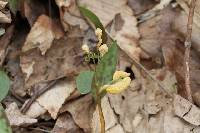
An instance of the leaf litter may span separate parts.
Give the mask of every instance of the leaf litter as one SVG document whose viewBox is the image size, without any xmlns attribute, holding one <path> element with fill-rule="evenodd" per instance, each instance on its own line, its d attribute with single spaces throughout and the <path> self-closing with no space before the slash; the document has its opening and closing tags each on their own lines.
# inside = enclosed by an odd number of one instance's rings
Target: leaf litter
<svg viewBox="0 0 200 133">
<path fill-rule="evenodd" d="M 154 0 L 142 2 L 135 0 L 118 0 L 112 1 L 101 0 L 97 1 L 53 0 L 49 3 L 30 0 L 23 3 L 18 10 L 21 15 L 12 15 L 17 19 L 8 27 L 2 24 L 0 28 L 5 29 L 5 33 L 1 35 L 0 61 L 1 65 L 5 67 L 12 82 L 12 90 L 16 95 L 12 97 L 7 97 L 2 103 L 5 105 L 6 113 L 12 127 L 22 126 L 16 130 L 27 132 L 28 129 L 39 133 L 39 130 L 50 131 L 57 133 L 80 133 L 99 132 L 99 125 L 98 116 L 91 95 L 81 95 L 76 93 L 75 77 L 82 71 L 93 67 L 92 65 L 88 66 L 84 61 L 83 54 L 81 47 L 83 43 L 87 43 L 91 48 L 95 45 L 97 40 L 91 27 L 79 11 L 78 6 L 85 6 L 96 14 L 102 22 L 110 36 L 117 40 L 120 50 L 119 61 L 117 67 L 121 70 L 131 72 L 132 76 L 132 81 L 130 87 L 121 94 L 113 95 L 109 95 L 102 100 L 102 104 L 106 125 L 106 133 L 123 133 L 130 132 L 139 133 L 143 132 L 156 133 L 180 133 L 200 132 L 198 99 L 194 100 L 196 105 L 195 105 L 184 99 L 185 95 L 183 63 L 184 47 L 184 39 L 186 32 L 187 16 L 189 8 L 187 0 L 179 0 L 171 2 L 170 0 Z M 193 94 L 197 94 L 199 86 L 199 43 L 198 39 L 199 27 L 199 2 L 197 2 L 197 8 L 195 9 L 194 26 L 192 37 L 194 44 L 191 53 L 191 84 Z M 50 82 L 50 81 L 58 80 L 55 85 L 35 100 L 31 105 L 25 114 L 21 113 L 19 108 L 24 107 L 28 101 L 39 91 Z M 0 23 L 11 23 L 10 11 L 5 11 L 7 2 L 0 1 L 0 17 L 1 15 Z M 170 97 L 160 89 L 156 82 L 151 79 L 143 70 L 134 63 L 135 59 L 147 68 L 149 74 L 162 84 L 167 91 L 175 95 Z M 142 23 L 138 18 L 144 17 L 146 13 L 150 14 L 151 18 L 144 18 Z M 44 122 L 44 126 L 34 126 L 41 121 Z M 48 13 L 50 4 L 52 14 Z M 18 26 L 16 23 L 20 23 L 20 28 Z M 22 102 L 12 102 L 17 100 Z M 26 23 L 25 27 L 22 23 Z"/>
</svg>

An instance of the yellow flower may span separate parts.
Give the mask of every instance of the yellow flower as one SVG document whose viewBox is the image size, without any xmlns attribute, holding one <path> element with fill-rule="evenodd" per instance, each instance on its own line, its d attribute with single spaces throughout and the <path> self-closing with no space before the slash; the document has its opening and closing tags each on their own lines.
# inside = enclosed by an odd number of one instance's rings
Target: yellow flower
<svg viewBox="0 0 200 133">
<path fill-rule="evenodd" d="M 98 49 L 102 57 L 105 53 L 109 52 L 108 51 L 108 46 L 105 44 L 102 45 L 98 48 L 100 49 Z"/>
<path fill-rule="evenodd" d="M 129 77 L 130 75 L 129 73 L 121 71 L 116 71 L 113 76 L 113 79 L 114 83 L 110 85 L 103 85 L 105 86 L 101 87 L 100 92 L 104 90 L 105 90 L 109 93 L 110 93 L 114 94 L 119 93 L 126 89 L 127 89 L 131 82 L 131 78 Z"/>
<path fill-rule="evenodd" d="M 83 44 L 82 46 L 82 50 L 86 53 L 89 53 L 89 48 L 87 44 Z"/>
<path fill-rule="evenodd" d="M 108 93 L 116 94 L 121 92 L 128 88 L 129 84 L 130 86 L 131 78 L 129 77 L 127 77 L 111 85 L 106 86 L 106 88 L 105 88 Z"/>
<path fill-rule="evenodd" d="M 116 71 L 113 76 L 113 80 L 123 79 L 124 78 L 130 76 L 130 73 L 129 73 L 122 71 Z"/>
</svg>

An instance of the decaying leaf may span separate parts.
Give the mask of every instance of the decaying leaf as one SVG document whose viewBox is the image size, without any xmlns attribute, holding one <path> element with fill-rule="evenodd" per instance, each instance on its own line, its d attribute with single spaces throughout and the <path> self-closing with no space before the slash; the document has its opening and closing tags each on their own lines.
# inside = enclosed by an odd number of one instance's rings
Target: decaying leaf
<svg viewBox="0 0 200 133">
<path fill-rule="evenodd" d="M 122 9 L 126 6 L 126 1 L 124 0 L 111 0 L 107 1 L 103 0 L 97 0 L 93 1 L 87 0 L 79 0 L 77 4 L 87 8 L 93 12 L 99 17 L 101 21 L 105 28 L 109 23 L 110 23 L 115 16 L 116 14 L 120 13 Z"/>
<path fill-rule="evenodd" d="M 22 72 L 26 74 L 25 81 L 27 81 L 30 76 L 33 72 L 33 68 L 35 63 L 34 61 L 32 62 L 29 64 L 30 63 L 26 64 L 27 63 L 21 64 Z"/>
<path fill-rule="evenodd" d="M 48 111 L 37 102 L 33 102 L 30 107 L 25 114 L 31 118 L 36 118 L 46 113 Z M 28 101 L 28 100 L 24 103 L 25 106 L 26 104 Z"/>
<path fill-rule="evenodd" d="M 5 34 L 3 34 L 5 35 L 1 37 L 0 42 L 0 47 L 1 45 L 0 50 L 0 67 L 4 61 L 5 58 L 7 53 L 6 53 L 8 45 L 10 42 L 11 38 L 13 34 L 14 28 L 14 26 L 10 26 L 7 30 Z"/>
<path fill-rule="evenodd" d="M 64 112 L 69 111 L 72 116 L 76 124 L 86 132 L 91 132 L 91 128 L 90 124 L 92 117 L 92 113 L 94 110 L 94 103 L 91 96 L 89 95 L 87 95 L 83 97 L 78 99 L 71 102 L 69 102 L 64 105 L 63 106 L 60 111 L 61 113 Z"/>
<path fill-rule="evenodd" d="M 58 117 L 58 118 L 52 131 L 54 133 L 67 133 L 65 132 L 70 133 L 83 133 L 83 132 L 75 123 L 71 115 L 67 112 L 66 112 L 62 114 Z"/>
<path fill-rule="evenodd" d="M 69 80 L 63 80 L 59 82 L 53 87 L 48 91 L 38 98 L 36 101 L 50 113 L 52 118 L 55 119 L 56 119 L 58 113 L 60 109 L 64 103 L 65 101 L 70 95 L 74 90 L 75 88 L 75 82 L 71 80 L 67 79 Z"/>
<path fill-rule="evenodd" d="M 9 121 L 11 125 L 12 126 L 16 126 L 27 125 L 32 124 L 37 122 L 37 119 L 29 118 L 31 117 L 21 114 L 20 109 L 19 111 L 18 107 L 16 103 L 11 103 L 7 108 L 5 111 Z"/>
<path fill-rule="evenodd" d="M 119 124 L 117 124 L 117 125 L 106 131 L 106 133 L 125 133 L 121 125 Z"/>
<path fill-rule="evenodd" d="M 175 95 L 174 98 L 174 104 L 173 102 L 175 113 L 176 115 L 182 118 L 191 124 L 196 125 L 194 126 L 199 126 L 200 124 L 200 109 L 191 103 L 187 100 L 178 95 Z"/>
<path fill-rule="evenodd" d="M 138 46 L 138 40 L 140 36 L 139 32 L 138 31 L 137 25 L 137 21 L 135 17 L 134 15 L 133 17 L 133 12 L 125 9 L 123 11 L 115 17 L 113 24 L 113 29 L 111 30 L 111 34 L 117 41 L 120 48 L 129 56 L 133 59 L 140 60 L 141 49 Z"/>
<path fill-rule="evenodd" d="M 20 59 L 20 66 L 23 66 L 23 64 L 30 64 L 35 61 L 33 71 L 29 78 L 26 82 L 26 88 L 28 88 L 38 83 L 52 80 L 76 74 L 82 70 L 86 69 L 88 67 L 83 67 L 82 58 L 76 53 L 81 53 L 81 49 L 80 48 L 82 44 L 82 38 L 80 37 L 81 31 L 77 28 L 73 28 L 75 29 L 71 29 L 71 33 L 68 34 L 68 36 L 57 40 L 54 40 L 52 45 L 50 49 L 47 51 L 45 55 L 41 55 L 39 50 L 35 49 L 28 51 L 21 56 Z"/>
<path fill-rule="evenodd" d="M 3 11 L 5 12 L 0 11 L 0 23 L 11 23 L 12 19 L 11 21 L 11 15 L 9 11 Z"/>
<path fill-rule="evenodd" d="M 24 6 L 24 14 L 28 21 L 31 26 L 33 26 L 35 22 L 39 16 L 46 13 L 45 10 L 44 4 L 43 6 L 41 3 L 42 2 L 35 0 L 37 1 L 33 0 L 25 0 L 23 4 Z"/>
<path fill-rule="evenodd" d="M 33 26 L 30 32 L 27 37 L 23 47 L 22 46 L 22 51 L 25 52 L 34 48 L 39 48 L 43 56 L 46 52 L 51 46 L 54 39 L 58 39 L 63 36 L 63 32 L 59 25 L 55 23 L 52 19 L 45 15 L 41 15 L 37 20 L 35 24 Z"/>
<path fill-rule="evenodd" d="M 88 29 L 88 25 L 86 23 L 82 17 L 81 19 L 81 16 L 75 0 L 56 0 L 56 4 L 57 4 L 60 10 L 61 22 L 65 30 L 65 31 L 69 30 L 70 26 L 80 26 L 80 28 L 84 30 Z"/>
</svg>

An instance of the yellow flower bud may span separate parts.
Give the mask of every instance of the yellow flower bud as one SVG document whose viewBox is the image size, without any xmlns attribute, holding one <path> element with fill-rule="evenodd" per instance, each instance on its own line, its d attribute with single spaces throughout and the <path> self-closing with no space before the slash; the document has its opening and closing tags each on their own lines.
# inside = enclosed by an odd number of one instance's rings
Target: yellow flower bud
<svg viewBox="0 0 200 133">
<path fill-rule="evenodd" d="M 105 44 L 102 45 L 98 48 L 100 49 L 98 49 L 102 57 L 105 53 L 109 52 L 108 51 L 108 46 Z"/>
<path fill-rule="evenodd" d="M 102 34 L 102 30 L 99 28 L 98 27 L 95 31 L 96 36 L 101 38 Z"/>
<path fill-rule="evenodd" d="M 101 46 L 102 42 L 102 37 L 101 39 L 102 35 L 102 30 L 99 28 L 98 27 L 95 31 L 95 33 L 98 39 L 97 48 L 99 48 Z"/>
<path fill-rule="evenodd" d="M 82 50 L 86 53 L 89 53 L 89 48 L 87 44 L 83 44 L 82 46 Z"/>
<path fill-rule="evenodd" d="M 109 93 L 116 94 L 121 92 L 128 88 L 128 86 L 129 86 L 131 82 L 131 78 L 129 77 L 127 77 L 123 79 L 118 82 L 115 83 L 111 85 L 109 85 L 106 87 L 106 91 Z"/>
<path fill-rule="evenodd" d="M 113 76 L 113 80 L 117 80 L 123 78 L 131 76 L 129 75 L 131 74 L 123 71 L 116 71 Z"/>
</svg>

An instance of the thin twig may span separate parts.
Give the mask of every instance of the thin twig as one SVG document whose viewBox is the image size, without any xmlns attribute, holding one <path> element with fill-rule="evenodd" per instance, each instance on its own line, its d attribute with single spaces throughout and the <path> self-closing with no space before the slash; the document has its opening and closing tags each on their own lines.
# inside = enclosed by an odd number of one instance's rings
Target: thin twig
<svg viewBox="0 0 200 133">
<path fill-rule="evenodd" d="M 196 0 L 192 0 L 190 5 L 190 9 L 188 18 L 187 29 L 187 34 L 185 42 L 185 49 L 186 47 L 185 52 L 184 60 L 185 66 L 184 68 L 185 72 L 185 86 L 187 98 L 192 104 L 193 102 L 191 91 L 190 74 L 190 67 L 189 69 L 190 56 L 191 40 L 191 36 L 192 30 L 193 20 L 195 5 Z"/>
<path fill-rule="evenodd" d="M 26 104 L 21 110 L 22 113 L 26 113 L 27 111 L 35 100 L 39 97 L 45 92 L 50 89 L 50 88 L 56 84 L 57 80 L 53 80 L 55 81 L 50 82 L 48 85 L 36 92 Z"/>
<path fill-rule="evenodd" d="M 46 129 L 34 128 L 27 128 L 30 129 L 38 131 L 41 131 L 45 133 L 52 133 L 52 131 L 44 130 Z"/>
</svg>

